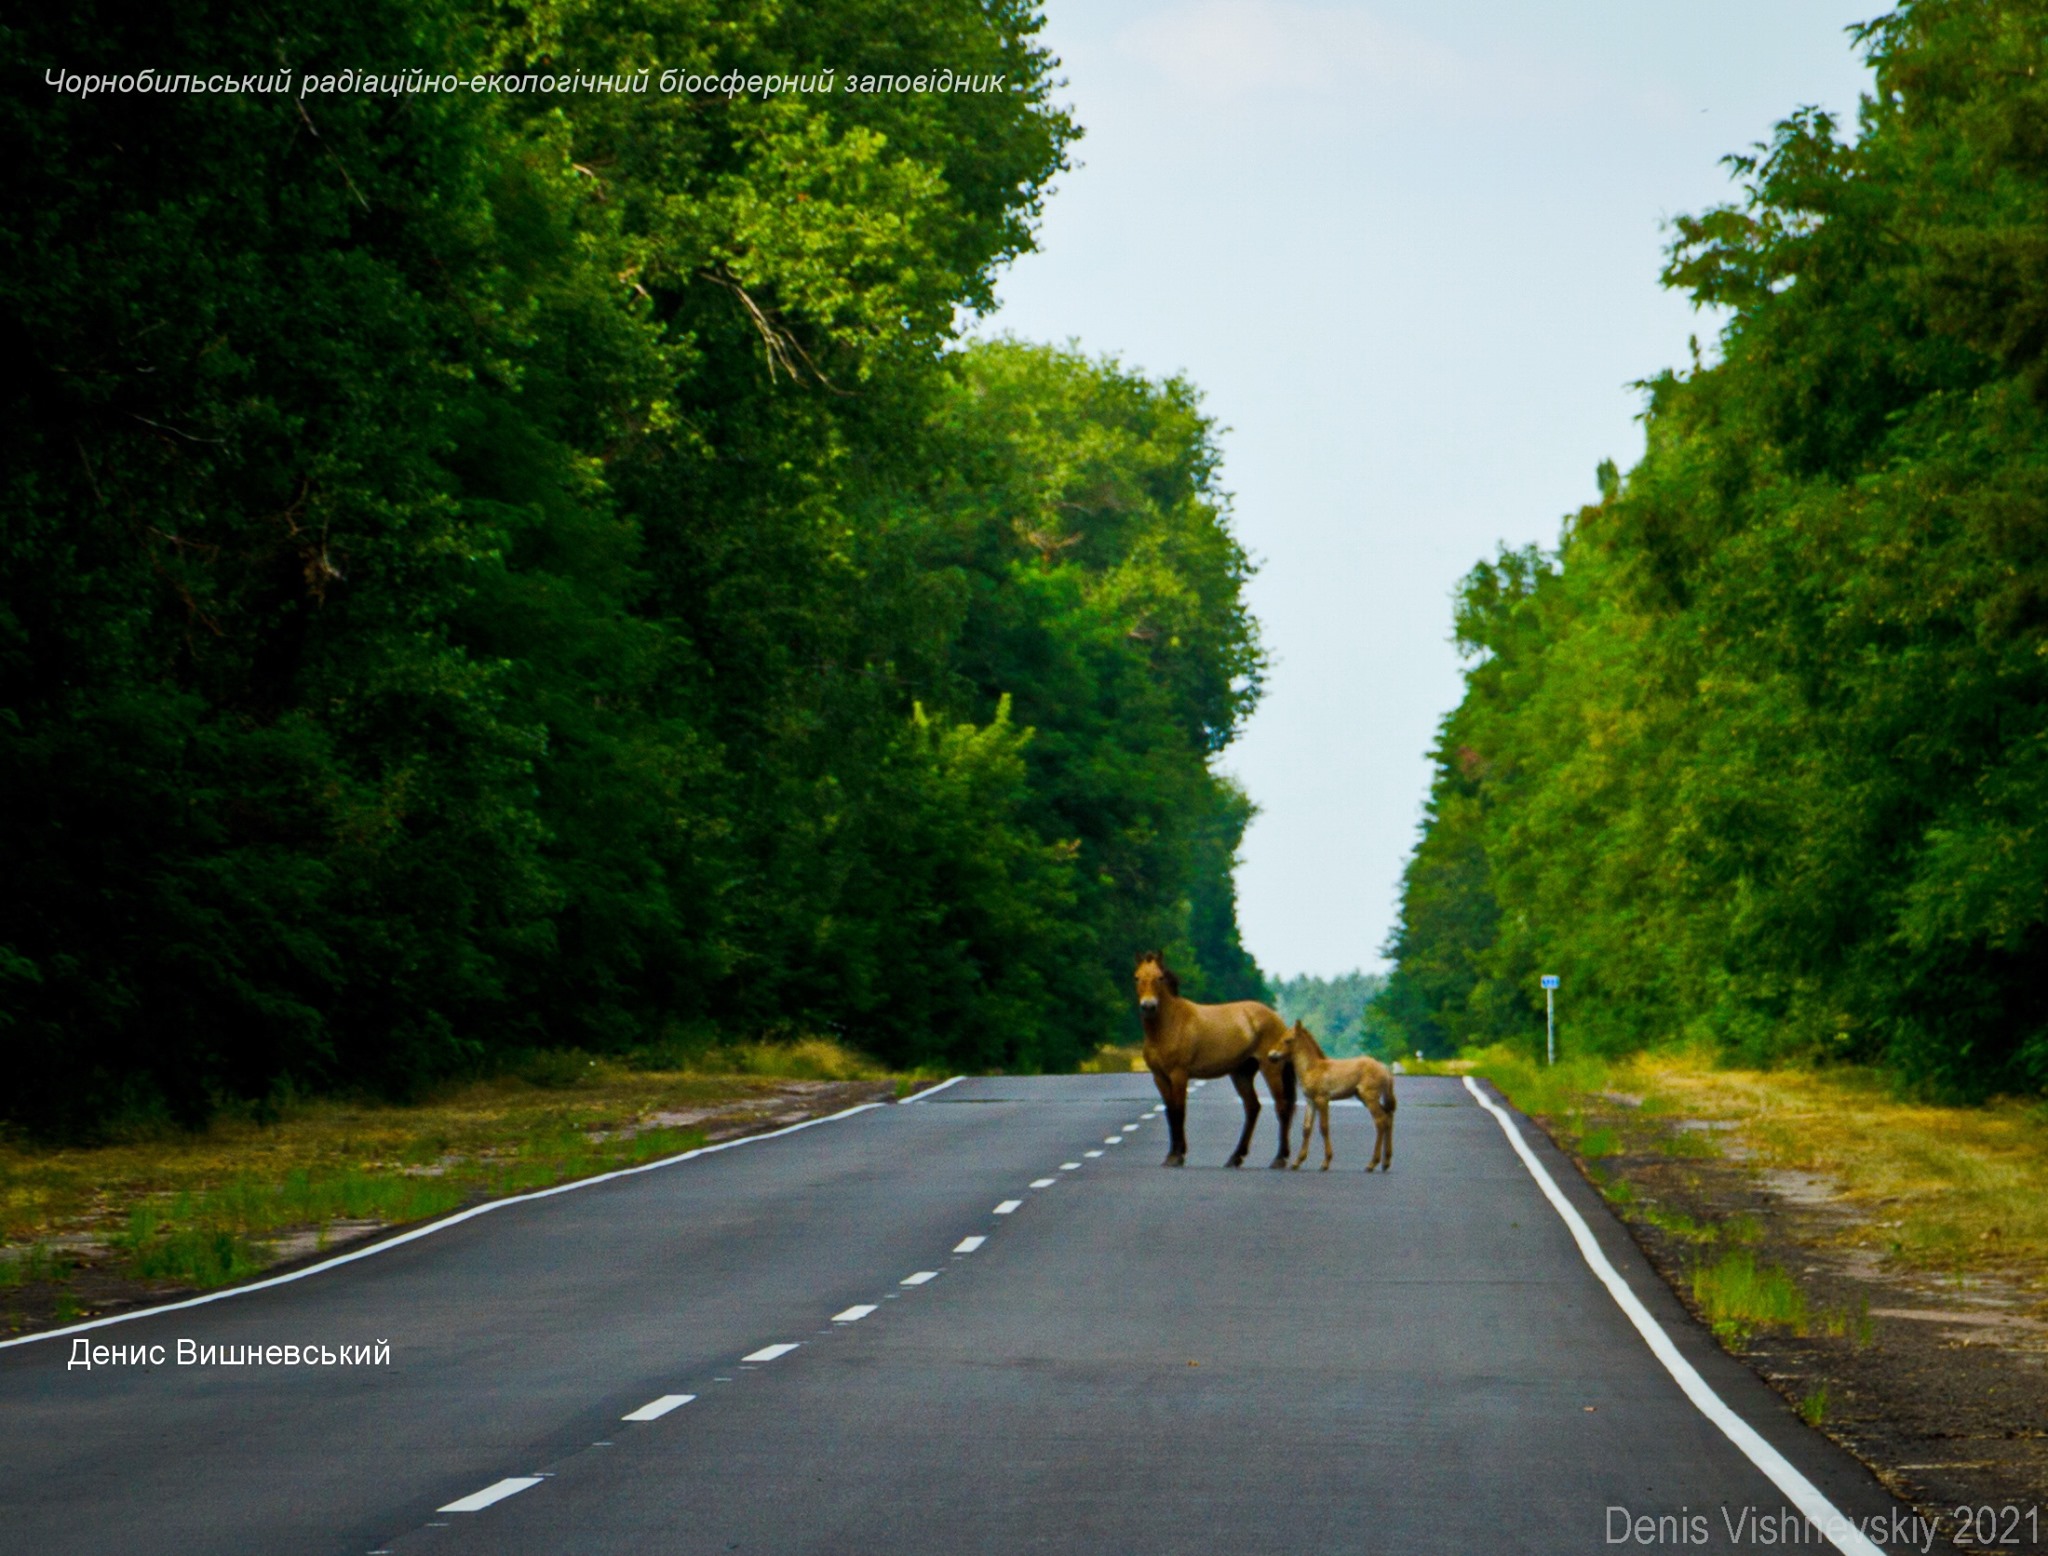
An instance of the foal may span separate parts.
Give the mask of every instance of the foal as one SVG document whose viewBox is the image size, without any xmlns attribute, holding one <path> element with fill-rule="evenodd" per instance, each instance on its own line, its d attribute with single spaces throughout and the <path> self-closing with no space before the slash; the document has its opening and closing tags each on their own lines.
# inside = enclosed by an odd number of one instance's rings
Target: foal
<svg viewBox="0 0 2048 1556">
<path fill-rule="evenodd" d="M 1322 1170 L 1328 1171 L 1334 1156 L 1329 1117 L 1330 1102 L 1357 1096 L 1372 1114 L 1376 1130 L 1374 1151 L 1366 1171 L 1391 1169 L 1393 1116 L 1396 1106 L 1391 1072 L 1381 1062 L 1368 1056 L 1334 1061 L 1326 1057 L 1306 1027 L 1297 1021 L 1291 1030 L 1265 1045 L 1263 1057 L 1270 1063 L 1290 1062 L 1304 1097 L 1304 1125 L 1300 1149 L 1291 1166 L 1298 1170 L 1305 1160 L 1319 1119 L 1326 1152 Z"/>
</svg>

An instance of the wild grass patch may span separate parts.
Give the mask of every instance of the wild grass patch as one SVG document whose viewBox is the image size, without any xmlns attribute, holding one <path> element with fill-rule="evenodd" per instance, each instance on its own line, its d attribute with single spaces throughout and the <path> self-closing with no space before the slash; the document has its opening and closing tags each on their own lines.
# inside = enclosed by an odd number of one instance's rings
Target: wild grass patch
<svg viewBox="0 0 2048 1556">
<path fill-rule="evenodd" d="M 1665 1131 L 1660 1150 L 1673 1157 L 1735 1154 L 1758 1167 L 1810 1173 L 1834 1190 L 1859 1227 L 1853 1240 L 1913 1268 L 1967 1280 L 1992 1271 L 2048 1294 L 2048 1132 L 2039 1125 L 2048 1108 L 2037 1101 L 1996 1100 L 1981 1106 L 1942 1106 L 1899 1096 L 1882 1070 L 1841 1066 L 1763 1071 L 1723 1066 L 1705 1047 L 1683 1047 L 1607 1061 L 1584 1057 L 1549 1068 L 1501 1048 L 1474 1054 L 1471 1067 L 1494 1082 L 1523 1110 L 1573 1129 L 1616 1110 L 1615 1094 L 1642 1097 L 1630 1119 L 1682 1119 L 1714 1128 Z"/>
<path fill-rule="evenodd" d="M 813 1040 L 786 1045 L 742 1044 L 697 1053 L 684 1068 L 654 1070 L 580 1054 L 528 1059 L 493 1079 L 455 1088 L 412 1107 L 325 1100 L 287 1103 L 271 1121 L 225 1116 L 203 1133 L 154 1137 L 87 1149 L 40 1150 L 0 1144 L 0 1245 L 0 1288 L 65 1281 L 76 1261 L 50 1244 L 61 1233 L 100 1245 L 99 1261 L 137 1279 L 206 1288 L 247 1278 L 273 1260 L 283 1237 L 311 1232 L 317 1250 L 340 1224 L 386 1225 L 431 1219 L 466 1204 L 680 1153 L 706 1141 L 690 1114 L 779 1096 L 781 1081 L 879 1079 L 887 1072 L 836 1042 Z"/>
<path fill-rule="evenodd" d="M 1759 1262 L 1753 1251 L 1745 1248 L 1726 1251 L 1718 1259 L 1695 1266 L 1690 1287 L 1703 1316 L 1717 1335 L 1740 1343 L 1762 1328 L 1803 1332 L 1809 1313 L 1805 1297 L 1781 1266 Z"/>
</svg>

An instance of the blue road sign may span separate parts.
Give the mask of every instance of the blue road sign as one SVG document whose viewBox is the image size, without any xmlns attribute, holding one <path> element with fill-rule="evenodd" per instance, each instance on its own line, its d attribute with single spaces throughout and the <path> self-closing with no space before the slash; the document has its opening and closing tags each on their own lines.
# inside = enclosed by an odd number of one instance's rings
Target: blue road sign
<svg viewBox="0 0 2048 1556">
<path fill-rule="evenodd" d="M 1540 979 L 1540 986 L 1547 990 L 1557 989 L 1560 985 L 1560 979 L 1558 975 L 1542 975 Z"/>
</svg>

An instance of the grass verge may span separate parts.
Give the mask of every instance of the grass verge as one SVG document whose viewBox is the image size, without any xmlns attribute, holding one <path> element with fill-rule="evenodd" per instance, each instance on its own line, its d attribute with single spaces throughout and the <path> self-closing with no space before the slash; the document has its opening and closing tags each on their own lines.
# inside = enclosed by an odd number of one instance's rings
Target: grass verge
<svg viewBox="0 0 2048 1556">
<path fill-rule="evenodd" d="M 899 1092 L 915 1084 L 834 1043 L 814 1040 L 792 1045 L 744 1044 L 696 1055 L 683 1067 L 652 1068 L 572 1054 L 544 1053 L 500 1079 L 463 1086 L 412 1107 L 322 1100 L 290 1105 L 271 1123 L 225 1117 L 198 1134 L 169 1134 L 83 1150 L 0 1145 L 0 1328 L 26 1288 L 58 1288 L 54 1317 L 77 1316 L 79 1292 L 93 1280 L 207 1288 L 243 1280 L 279 1260 L 320 1253 L 335 1239 L 375 1227 L 427 1219 L 469 1204 L 672 1155 L 705 1143 L 707 1124 L 736 1131 L 785 1116 L 792 1082 L 896 1081 Z"/>
<path fill-rule="evenodd" d="M 1720 1066 L 1704 1049 L 1674 1049 L 1610 1061 L 1579 1057 L 1550 1068 L 1502 1048 L 1473 1055 L 1469 1068 L 1491 1080 L 1524 1111 L 1540 1117 L 1583 1156 L 1599 1158 L 1632 1148 L 1672 1156 L 1738 1155 L 1759 1170 L 1811 1174 L 1857 1214 L 1856 1242 L 1906 1266 L 1963 1279 L 1992 1272 L 2048 1294 L 2048 1107 L 2008 1098 L 1976 1107 L 1943 1106 L 1898 1099 L 1883 1072 L 1847 1067 L 1761 1071 Z"/>
</svg>

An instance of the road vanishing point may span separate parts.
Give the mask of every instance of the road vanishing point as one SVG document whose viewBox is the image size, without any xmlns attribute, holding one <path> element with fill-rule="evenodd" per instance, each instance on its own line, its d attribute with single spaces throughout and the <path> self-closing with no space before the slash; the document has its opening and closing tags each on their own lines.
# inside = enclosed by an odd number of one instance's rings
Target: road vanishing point
<svg viewBox="0 0 2048 1556">
<path fill-rule="evenodd" d="M 1336 1108 L 1337 1166 L 1331 1172 L 1223 1168 L 1242 1116 L 1227 1084 L 1192 1095 L 1188 1169 L 1161 1170 L 1167 1130 L 1148 1076 L 970 1078 L 907 1105 L 879 1106 L 498 1208 L 260 1290 L 0 1347 L 0 1548 L 27 1553 L 415 1553 L 897 1556 L 901 1553 L 1560 1553 L 1660 1549 L 1874 1549 L 1805 1524 L 1802 1504 L 1871 1530 L 1903 1512 L 1871 1476 L 1699 1330 L 1569 1161 L 1491 1092 L 1446 1078 L 1402 1078 L 1394 1171 L 1368 1177 L 1369 1119 L 1355 1106 Z M 387 1365 L 178 1365 L 180 1340 L 193 1348 L 390 1346 Z M 166 1357 L 157 1364 L 70 1367 L 76 1340 Z M 1256 1165 L 1276 1146 L 1270 1107 L 1253 1145 Z"/>
</svg>

